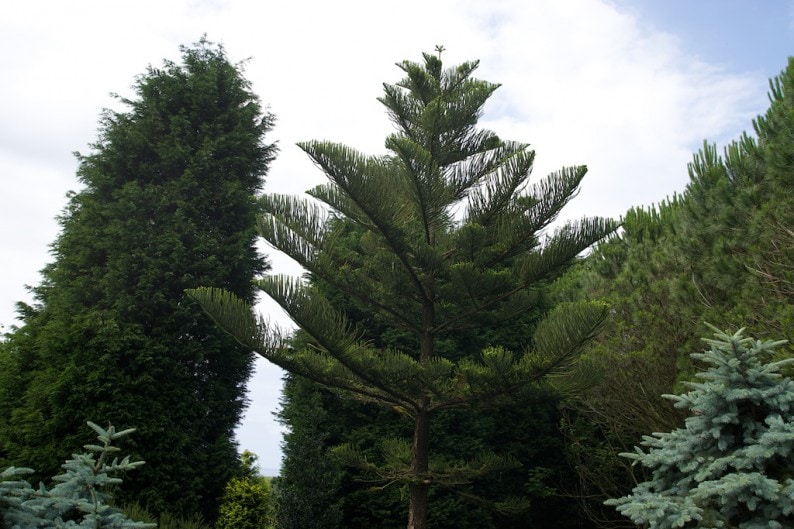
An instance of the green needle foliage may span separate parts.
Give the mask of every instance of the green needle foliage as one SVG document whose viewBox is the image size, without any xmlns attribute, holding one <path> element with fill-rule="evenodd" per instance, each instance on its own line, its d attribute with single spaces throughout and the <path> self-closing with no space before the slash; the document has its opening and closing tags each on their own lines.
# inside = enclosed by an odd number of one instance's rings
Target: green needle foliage
<svg viewBox="0 0 794 529">
<path fill-rule="evenodd" d="M 128 455 L 120 460 L 116 457 L 109 458 L 121 450 L 112 443 L 118 439 L 132 433 L 134 428 L 117 432 L 112 425 L 105 429 L 93 423 L 88 422 L 101 444 L 89 444 L 84 447 L 89 453 L 75 455 L 62 466 L 64 472 L 54 477 L 55 485 L 49 489 L 43 484 L 36 490 L 22 477 L 33 473 L 32 469 L 11 467 L 0 473 L 0 517 L 7 528 L 26 528 L 143 529 L 153 528 L 155 524 L 132 521 L 121 511 L 108 504 L 112 499 L 110 491 L 123 482 L 119 475 L 143 465 L 144 461 L 132 461 Z"/>
<path fill-rule="evenodd" d="M 610 221 L 589 218 L 567 223 L 545 238 L 540 236 L 576 192 L 587 168 L 567 167 L 531 184 L 529 180 L 535 154 L 526 144 L 504 140 L 476 126 L 484 104 L 499 86 L 472 77 L 477 61 L 445 69 L 439 55 L 425 54 L 423 63 L 406 61 L 399 64 L 406 77 L 395 85 L 385 85 L 382 101 L 397 131 L 386 139 L 387 156 L 368 156 L 344 145 L 316 141 L 299 144 L 329 179 L 308 193 L 313 199 L 268 194 L 260 200 L 265 213 L 258 226 L 265 240 L 300 263 L 311 275 L 355 299 L 397 330 L 414 337 L 411 348 L 379 348 L 372 344 L 319 289 L 297 278 L 267 275 L 257 285 L 283 307 L 310 339 L 308 347 L 292 349 L 289 335 L 253 316 L 250 304 L 227 291 L 209 288 L 190 291 L 208 313 L 243 344 L 285 369 L 338 391 L 341 395 L 394 409 L 409 421 L 414 434 L 410 440 L 384 440 L 381 462 L 370 461 L 350 446 L 339 449 L 339 454 L 383 483 L 403 485 L 409 498 L 408 528 L 427 528 L 429 488 L 435 484 L 453 486 L 511 464 L 509 460 L 483 453 L 471 454 L 469 462 L 459 465 L 431 455 L 431 419 L 444 411 L 492 404 L 544 379 L 561 390 L 574 390 L 589 381 L 575 361 L 582 345 L 595 335 L 607 312 L 599 303 L 574 303 L 557 306 L 539 323 L 532 343 L 524 350 L 510 351 L 493 342 L 474 360 L 436 347 L 445 336 L 480 326 L 486 321 L 512 321 L 535 309 L 538 287 L 563 271 L 574 257 L 615 229 Z M 345 222 L 328 222 L 335 218 L 347 220 L 362 230 L 357 247 L 335 243 L 345 229 Z"/>
<path fill-rule="evenodd" d="M 752 129 L 721 151 L 707 142 L 689 165 L 690 182 L 684 192 L 654 206 L 630 209 L 623 218 L 621 235 L 601 244 L 561 284 L 567 283 L 571 294 L 564 299 L 602 299 L 610 304 L 610 323 L 588 351 L 594 362 L 606 368 L 604 382 L 566 405 L 571 409 L 568 432 L 576 469 L 581 470 L 582 499 L 590 504 L 598 520 L 616 516 L 613 510 L 601 510 L 604 499 L 623 496 L 646 477 L 641 466 L 630 467 L 618 454 L 641 442 L 642 435 L 675 428 L 685 419 L 681 411 L 659 395 L 680 392 L 680 383 L 696 373 L 689 355 L 701 350 L 702 322 L 709 321 L 721 329 L 742 321 L 751 335 L 763 339 L 789 339 L 789 346 L 777 349 L 780 358 L 794 354 L 794 225 L 792 162 L 794 152 L 794 59 L 790 59 L 786 70 L 770 82 L 768 111 L 754 120 Z M 610 519 L 611 527 L 627 527 L 628 519 Z"/>
<path fill-rule="evenodd" d="M 231 64 L 223 49 L 204 40 L 183 50 L 181 63 L 167 62 L 160 68 L 151 67 L 135 81 L 133 99 L 120 99 L 124 111 L 106 111 L 101 119 L 99 139 L 90 154 L 79 157 L 78 175 L 85 188 L 72 195 L 60 221 L 62 232 L 52 247 L 54 260 L 43 272 L 43 283 L 34 290 L 37 305 L 21 307 L 22 324 L 0 348 L 0 456 L 48 475 L 57 471 L 63 453 L 73 453 L 86 442 L 81 426 L 89 412 L 100 422 L 112 420 L 138 426 L 138 434 L 130 442 L 131 453 L 150 462 L 128 480 L 119 501 L 136 502 L 157 515 L 166 511 L 183 518 L 198 513 L 213 521 L 218 500 L 237 463 L 237 448 L 233 433 L 246 406 L 245 385 L 252 371 L 253 354 L 220 330 L 184 293 L 187 288 L 209 285 L 221 286 L 249 302 L 254 296 L 252 281 L 266 266 L 256 247 L 256 195 L 275 149 L 263 141 L 274 119 L 263 111 L 238 65 Z"/>
<path fill-rule="evenodd" d="M 487 529 L 523 529 L 575 525 L 582 519 L 576 500 L 558 492 L 572 490 L 578 481 L 567 463 L 559 429 L 558 395 L 531 386 L 513 400 L 482 407 L 451 410 L 434 416 L 431 431 L 434 454 L 442 454 L 449 464 L 461 464 L 474 454 L 488 451 L 511 458 L 522 466 L 489 474 L 473 482 L 432 488 L 429 493 L 430 511 L 427 525 L 432 528 Z M 300 376 L 289 376 L 286 381 L 278 417 L 287 429 L 284 439 L 284 456 L 277 487 L 277 525 L 283 529 L 400 528 L 405 503 L 396 487 L 385 490 L 372 476 L 362 476 L 355 467 L 344 468 L 331 449 L 350 442 L 370 461 L 381 461 L 383 439 L 411 437 L 411 425 L 400 411 L 343 398 Z M 435 346 L 439 355 L 457 358 L 479 358 L 482 350 L 495 342 L 510 350 L 522 350 L 532 339 L 536 323 L 549 308 L 543 288 L 533 312 L 503 323 L 484 320 L 476 328 L 443 337 Z M 361 338 L 379 349 L 416 349 L 416 337 L 396 329 L 366 307 L 314 277 L 310 280 L 362 333 Z M 532 507 L 516 512 L 496 511 L 487 498 L 502 498 L 518 495 Z M 344 241 L 338 237 L 336 243 L 358 246 L 361 233 L 348 222 Z M 297 350 L 306 345 L 305 334 L 297 333 L 294 346 Z"/>
<path fill-rule="evenodd" d="M 637 448 L 635 453 L 621 454 L 652 470 L 651 478 L 636 487 L 628 497 L 606 501 L 635 522 L 654 529 L 693 527 L 750 529 L 759 528 L 781 529 L 794 524 L 794 381 L 779 374 L 780 368 L 794 359 L 767 363 L 773 349 L 788 341 L 763 342 L 744 337 L 741 330 L 732 335 L 716 331 L 714 340 L 706 340 L 712 348 L 704 353 L 692 355 L 694 359 L 708 365 L 708 369 L 698 375 L 702 382 L 688 384 L 692 391 L 679 396 L 667 395 L 678 407 L 690 413 L 684 428 L 643 437 L 647 451 Z"/>
<path fill-rule="evenodd" d="M 285 381 L 279 414 L 279 419 L 287 428 L 284 434 L 283 451 L 284 456 L 279 477 L 275 481 L 274 496 L 278 529 L 334 529 L 339 528 L 342 516 L 340 501 L 337 496 L 342 474 L 338 462 L 328 454 L 328 440 L 331 428 L 340 425 L 340 416 L 334 411 L 326 413 L 323 398 L 334 399 L 334 395 L 322 394 L 310 383 L 289 375 Z"/>
</svg>

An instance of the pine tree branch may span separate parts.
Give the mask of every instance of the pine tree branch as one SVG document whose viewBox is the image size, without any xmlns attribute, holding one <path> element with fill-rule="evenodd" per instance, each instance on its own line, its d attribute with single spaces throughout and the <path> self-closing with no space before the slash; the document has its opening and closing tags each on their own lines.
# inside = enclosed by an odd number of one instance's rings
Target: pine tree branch
<svg viewBox="0 0 794 529">
<path fill-rule="evenodd" d="M 356 208 L 364 214 L 371 224 L 361 224 L 366 228 L 380 235 L 401 263 L 418 292 L 424 300 L 429 300 L 421 280 L 410 262 L 409 252 L 404 243 L 404 239 L 400 237 L 395 226 L 389 224 L 386 219 L 381 218 L 380 213 L 368 199 L 375 196 L 366 197 L 360 196 L 354 185 L 355 178 L 361 178 L 361 156 L 342 146 L 337 146 L 329 143 L 311 142 L 299 145 L 332 180 L 344 193 L 346 198 L 352 201 Z M 332 151 L 347 163 L 348 175 L 334 166 L 328 151 Z M 382 163 L 373 162 L 367 164 L 367 169 L 374 169 L 376 165 L 379 173 L 382 168 Z M 394 208 L 397 204 L 389 204 L 386 209 Z M 323 196 L 315 195 L 323 201 Z M 383 201 L 379 200 L 379 204 L 384 205 Z M 333 207 L 334 203 L 326 202 Z M 385 180 L 381 185 L 387 185 Z"/>
</svg>

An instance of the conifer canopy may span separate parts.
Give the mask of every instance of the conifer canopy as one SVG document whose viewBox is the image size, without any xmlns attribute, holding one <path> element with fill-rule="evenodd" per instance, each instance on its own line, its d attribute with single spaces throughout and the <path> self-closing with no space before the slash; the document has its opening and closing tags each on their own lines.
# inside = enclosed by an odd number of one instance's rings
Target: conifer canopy
<svg viewBox="0 0 794 529">
<path fill-rule="evenodd" d="M 245 385 L 252 371 L 253 355 L 216 327 L 197 305 L 185 299 L 184 289 L 206 285 L 223 286 L 243 299 L 253 300 L 252 279 L 267 267 L 256 248 L 256 194 L 275 151 L 263 138 L 273 125 L 273 117 L 263 111 L 238 65 L 231 63 L 223 49 L 203 39 L 194 46 L 182 48 L 181 62 L 168 62 L 137 77 L 132 98 L 120 98 L 123 110 L 103 112 L 99 137 L 89 154 L 79 156 L 78 176 L 85 187 L 72 195 L 60 221 L 62 231 L 53 245 L 54 260 L 43 272 L 44 282 L 34 290 L 37 306 L 22 308 L 23 323 L 0 348 L 0 457 L 12 464 L 32 467 L 47 477 L 56 473 L 64 456 L 76 452 L 87 440 L 82 427 L 87 419 L 138 428 L 129 446 L 131 453 L 150 463 L 128 478 L 118 502 L 138 502 L 152 512 L 187 517 L 199 512 L 211 521 L 226 482 L 231 477 L 238 457 L 234 431 L 246 406 Z"/>
<path fill-rule="evenodd" d="M 386 139 L 387 155 L 370 156 L 347 146 L 325 141 L 312 141 L 299 144 L 329 181 L 309 191 L 310 198 L 270 194 L 262 197 L 259 231 L 268 243 L 298 261 L 310 274 L 368 307 L 394 329 L 414 336 L 415 349 L 381 349 L 374 347 L 318 289 L 301 279 L 270 274 L 258 282 L 259 288 L 278 303 L 310 338 L 310 346 L 293 350 L 289 334 L 256 317 L 248 303 L 223 290 L 207 288 L 189 292 L 215 320 L 242 343 L 288 371 L 304 376 L 349 397 L 393 408 L 414 423 L 413 440 L 384 440 L 382 463 L 365 462 L 352 447 L 340 447 L 338 455 L 384 481 L 405 484 L 410 492 L 409 529 L 426 528 L 428 487 L 437 483 L 453 486 L 511 462 L 490 454 L 473 454 L 469 463 L 450 465 L 430 456 L 429 424 L 433 415 L 448 409 L 487 404 L 545 379 L 563 390 L 571 390 L 586 382 L 575 361 L 582 344 L 594 336 L 605 316 L 605 307 L 597 303 L 563 304 L 549 313 L 523 351 L 509 351 L 494 342 L 474 361 L 453 353 L 440 354 L 435 344 L 446 335 L 481 325 L 483 321 L 517 321 L 535 306 L 539 287 L 561 274 L 573 258 L 615 229 L 612 222 L 592 217 L 566 223 L 547 236 L 544 231 L 575 194 L 587 168 L 567 167 L 536 181 L 529 181 L 535 155 L 527 144 L 503 140 L 493 132 L 476 127 L 485 103 L 499 86 L 473 77 L 477 61 L 445 69 L 439 53 L 425 54 L 421 63 L 407 61 L 397 64 L 406 76 L 396 84 L 386 84 L 381 100 L 397 130 Z M 337 244 L 348 221 L 361 232 L 358 245 Z"/>
</svg>

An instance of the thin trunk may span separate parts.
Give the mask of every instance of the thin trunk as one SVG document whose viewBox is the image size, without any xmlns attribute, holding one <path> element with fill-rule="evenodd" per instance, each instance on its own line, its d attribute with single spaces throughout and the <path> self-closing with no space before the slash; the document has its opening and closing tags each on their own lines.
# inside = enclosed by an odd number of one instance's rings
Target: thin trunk
<svg viewBox="0 0 794 529">
<path fill-rule="evenodd" d="M 429 466 L 430 424 L 430 399 L 424 396 L 419 403 L 419 410 L 415 419 L 415 426 L 412 449 L 412 472 L 414 480 L 409 486 L 409 504 L 408 529 L 426 529 L 428 516 L 428 496 L 430 481 L 428 474 Z M 423 305 L 423 323 L 424 331 L 420 337 L 420 363 L 425 364 L 433 357 L 434 337 L 430 332 L 434 324 L 434 306 L 432 301 Z M 432 298 L 432 288 L 428 288 Z"/>
<path fill-rule="evenodd" d="M 428 470 L 429 452 L 429 436 L 430 414 L 426 409 L 416 415 L 413 445 L 413 457 L 412 468 L 415 481 L 409 485 L 410 502 L 409 506 L 408 529 L 427 529 L 429 480 L 426 475 Z"/>
</svg>

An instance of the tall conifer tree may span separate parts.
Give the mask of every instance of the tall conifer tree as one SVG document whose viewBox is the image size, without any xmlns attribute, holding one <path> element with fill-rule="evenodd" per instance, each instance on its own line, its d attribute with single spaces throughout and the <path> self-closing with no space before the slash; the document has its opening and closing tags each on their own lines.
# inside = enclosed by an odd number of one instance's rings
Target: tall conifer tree
<svg viewBox="0 0 794 529">
<path fill-rule="evenodd" d="M 82 448 L 86 419 L 138 429 L 130 450 L 148 463 L 138 474 L 129 476 L 119 501 L 138 500 L 151 511 L 212 516 L 225 484 L 237 465 L 237 448 L 233 436 L 246 404 L 245 385 L 252 370 L 252 354 L 218 329 L 183 291 L 202 285 L 222 286 L 248 302 L 253 299 L 252 280 L 267 267 L 256 248 L 256 194 L 276 149 L 263 141 L 274 120 L 261 107 L 239 65 L 231 64 L 223 48 L 202 40 L 193 47 L 182 48 L 182 63 L 165 62 L 162 68 L 151 67 L 135 81 L 133 99 L 118 98 L 127 110 L 103 113 L 99 138 L 91 154 L 79 157 L 78 175 L 85 189 L 73 194 L 60 220 L 62 231 L 53 246 L 54 262 L 43 270 L 43 283 L 35 289 L 36 306 L 21 306 L 22 326 L 11 334 L 0 355 L 6 383 L 0 393 L 0 409 L 4 418 L 0 433 L 0 450 L 12 464 L 41 469 L 44 475 L 53 475 L 63 459 Z"/>
<path fill-rule="evenodd" d="M 566 224 L 544 240 L 538 237 L 576 192 L 586 167 L 565 168 L 529 186 L 534 154 L 526 144 L 508 141 L 476 126 L 484 104 L 498 86 L 472 77 L 477 61 L 445 69 L 439 55 L 425 54 L 423 64 L 406 61 L 398 64 L 407 76 L 395 85 L 386 84 L 382 101 L 398 130 L 385 140 L 389 155 L 369 157 L 346 146 L 327 142 L 308 142 L 300 145 L 330 180 L 308 193 L 332 211 L 309 199 L 271 194 L 261 199 L 265 214 L 258 228 L 266 240 L 302 264 L 311 274 L 356 299 L 397 330 L 413 337 L 406 347 L 381 349 L 366 341 L 320 290 L 295 278 L 268 276 L 258 283 L 263 290 L 279 303 L 310 338 L 312 345 L 294 351 L 288 336 L 254 318 L 249 305 L 228 292 L 209 288 L 192 292 L 211 315 L 241 342 L 287 370 L 308 377 L 346 396 L 392 408 L 409 420 L 413 438 L 384 440 L 382 462 L 365 459 L 351 446 L 340 447 L 337 454 L 386 483 L 404 484 L 409 495 L 408 528 L 427 528 L 429 487 L 437 484 L 455 486 L 510 462 L 487 453 L 472 454 L 469 462 L 454 462 L 431 454 L 430 427 L 434 417 L 454 409 L 491 404 L 553 374 L 559 387 L 582 381 L 571 373 L 580 345 L 593 336 L 606 314 L 601 304 L 586 303 L 561 305 L 538 324 L 534 338 L 525 351 L 509 351 L 494 342 L 476 361 L 437 346 L 444 337 L 492 321 L 510 321 L 535 308 L 536 286 L 558 274 L 574 257 L 614 229 L 609 221 L 589 218 Z M 328 222 L 329 215 L 347 219 L 363 230 L 357 248 L 335 244 L 345 223 Z"/>
</svg>

